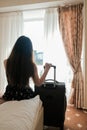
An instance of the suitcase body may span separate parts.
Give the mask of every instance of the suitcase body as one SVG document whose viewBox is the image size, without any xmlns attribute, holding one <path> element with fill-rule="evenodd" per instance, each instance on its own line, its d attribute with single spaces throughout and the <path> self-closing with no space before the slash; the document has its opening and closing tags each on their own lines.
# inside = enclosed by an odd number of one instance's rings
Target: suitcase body
<svg viewBox="0 0 87 130">
<path fill-rule="evenodd" d="M 64 122 L 65 118 L 66 104 L 65 88 L 65 83 L 61 82 L 57 82 L 55 79 L 55 73 L 56 69 L 55 71 L 56 68 L 54 68 L 54 80 L 49 79 L 47 83 L 47 81 L 39 87 L 35 86 L 35 90 L 36 94 L 39 94 L 41 99 L 43 103 L 44 111 L 44 125 L 49 126 L 58 127 L 62 128 L 60 129 L 63 130 Z"/>
</svg>

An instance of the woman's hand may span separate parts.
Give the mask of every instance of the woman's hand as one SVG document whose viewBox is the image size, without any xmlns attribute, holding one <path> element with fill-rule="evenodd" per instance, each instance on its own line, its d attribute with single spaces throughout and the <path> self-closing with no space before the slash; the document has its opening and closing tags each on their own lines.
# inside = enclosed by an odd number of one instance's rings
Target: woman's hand
<svg viewBox="0 0 87 130">
<path fill-rule="evenodd" d="M 49 70 L 52 65 L 53 64 L 47 63 L 45 63 L 44 70 L 44 71 L 41 77 L 38 76 L 38 73 L 36 65 L 35 66 L 35 72 L 33 80 L 36 86 L 40 86 L 45 80 L 47 74 Z"/>
<path fill-rule="evenodd" d="M 45 67 L 44 65 L 45 70 L 49 70 L 52 65 L 51 63 L 45 63 Z"/>
</svg>

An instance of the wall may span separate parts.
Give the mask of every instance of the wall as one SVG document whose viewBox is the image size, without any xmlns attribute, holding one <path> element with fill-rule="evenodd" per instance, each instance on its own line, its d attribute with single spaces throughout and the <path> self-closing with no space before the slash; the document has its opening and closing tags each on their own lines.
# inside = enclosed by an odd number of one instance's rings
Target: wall
<svg viewBox="0 0 87 130">
<path fill-rule="evenodd" d="M 4 7 L 13 6 L 24 5 L 29 4 L 40 3 L 47 2 L 58 1 L 62 1 L 60 0 L 0 0 L 0 7 Z"/>
</svg>

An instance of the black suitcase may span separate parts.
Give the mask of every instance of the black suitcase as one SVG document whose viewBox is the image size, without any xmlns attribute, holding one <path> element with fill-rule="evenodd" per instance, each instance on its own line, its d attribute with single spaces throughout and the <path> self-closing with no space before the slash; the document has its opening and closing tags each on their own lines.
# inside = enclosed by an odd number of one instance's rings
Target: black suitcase
<svg viewBox="0 0 87 130">
<path fill-rule="evenodd" d="M 65 115 L 66 107 L 66 98 L 65 91 L 66 93 L 65 88 L 65 83 L 56 81 L 55 78 L 56 80 L 56 66 L 52 66 L 54 69 L 54 79 L 49 79 L 44 82 L 44 84 L 43 84 L 39 87 L 35 86 L 35 93 L 40 95 L 40 97 L 43 103 L 44 111 L 44 125 L 48 126 L 59 127 L 60 127 L 61 130 L 63 130 L 64 126 Z"/>
</svg>

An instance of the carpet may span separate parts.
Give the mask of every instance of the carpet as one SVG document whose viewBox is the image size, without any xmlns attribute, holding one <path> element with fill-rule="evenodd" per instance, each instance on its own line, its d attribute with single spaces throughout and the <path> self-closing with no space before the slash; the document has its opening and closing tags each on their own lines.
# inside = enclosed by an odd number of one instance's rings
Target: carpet
<svg viewBox="0 0 87 130">
<path fill-rule="evenodd" d="M 87 111 L 81 110 L 82 109 L 77 109 L 73 106 L 67 106 L 65 117 L 64 128 L 64 130 L 87 130 Z M 45 125 L 44 130 L 59 130 L 59 128 L 50 127 L 46 127 Z"/>
</svg>

